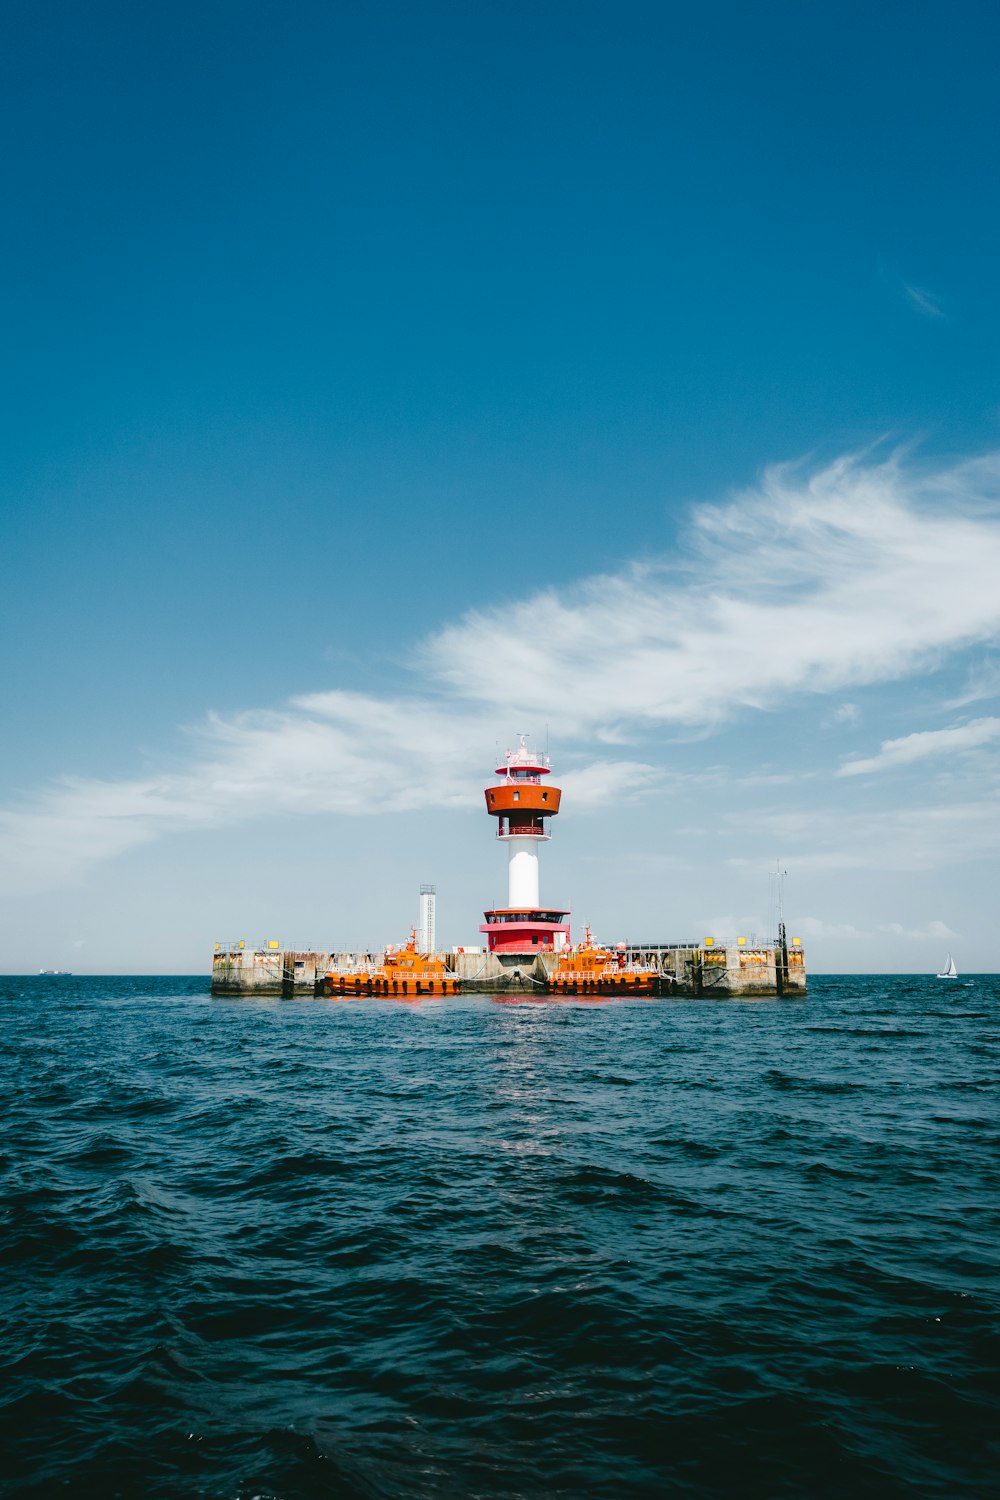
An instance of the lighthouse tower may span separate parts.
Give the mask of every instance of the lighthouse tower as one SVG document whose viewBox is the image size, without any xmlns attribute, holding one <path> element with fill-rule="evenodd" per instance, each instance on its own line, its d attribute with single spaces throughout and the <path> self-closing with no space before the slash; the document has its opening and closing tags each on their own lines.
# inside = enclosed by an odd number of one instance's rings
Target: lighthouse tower
<svg viewBox="0 0 1000 1500">
<path fill-rule="evenodd" d="M 538 847 L 550 838 L 546 820 L 558 814 L 562 791 L 545 780 L 552 773 L 548 762 L 530 753 L 525 746 L 526 735 L 520 735 L 518 750 L 506 753 L 505 764 L 495 769 L 499 783 L 485 788 L 486 811 L 497 820 L 497 837 L 508 844 L 508 905 L 486 913 L 480 931 L 487 934 L 490 953 L 528 953 L 561 948 L 570 944 L 569 913 L 540 907 Z"/>
</svg>

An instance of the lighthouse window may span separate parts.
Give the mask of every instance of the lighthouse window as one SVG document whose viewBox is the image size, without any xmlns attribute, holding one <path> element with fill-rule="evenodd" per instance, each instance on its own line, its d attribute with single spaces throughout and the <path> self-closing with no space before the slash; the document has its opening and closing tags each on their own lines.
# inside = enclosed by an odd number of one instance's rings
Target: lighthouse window
<svg viewBox="0 0 1000 1500">
<path fill-rule="evenodd" d="M 519 801 L 519 791 L 515 790 L 513 794 L 513 801 Z"/>
<path fill-rule="evenodd" d="M 547 791 L 543 791 L 542 794 L 542 802 L 547 801 Z"/>
</svg>

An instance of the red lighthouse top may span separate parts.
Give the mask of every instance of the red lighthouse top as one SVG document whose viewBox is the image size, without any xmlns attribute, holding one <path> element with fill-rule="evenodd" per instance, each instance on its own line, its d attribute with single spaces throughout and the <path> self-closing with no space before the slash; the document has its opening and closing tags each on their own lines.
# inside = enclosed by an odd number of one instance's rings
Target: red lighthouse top
<svg viewBox="0 0 1000 1500">
<path fill-rule="evenodd" d="M 501 783 L 484 789 L 487 812 L 498 819 L 497 833 L 500 838 L 530 836 L 545 839 L 549 837 L 544 821 L 558 814 L 561 798 L 561 789 L 549 783 L 542 786 L 542 778 L 550 776 L 551 770 L 547 756 L 543 758 L 529 752 L 525 743 L 527 736 L 522 734 L 516 751 L 506 751 L 505 764 L 496 768 L 495 773 Z"/>
<path fill-rule="evenodd" d="M 515 751 L 506 751 L 505 764 L 496 768 L 495 774 L 510 780 L 533 782 L 537 783 L 541 776 L 552 774 L 547 756 L 543 759 L 530 753 L 525 746 L 526 735 L 522 734 L 519 737 L 519 748 Z"/>
</svg>

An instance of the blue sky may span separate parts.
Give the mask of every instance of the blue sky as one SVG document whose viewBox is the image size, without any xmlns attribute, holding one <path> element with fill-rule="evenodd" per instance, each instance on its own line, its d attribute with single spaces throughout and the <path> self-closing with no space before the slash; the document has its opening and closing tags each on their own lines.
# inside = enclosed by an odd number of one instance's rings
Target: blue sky
<svg viewBox="0 0 1000 1500">
<path fill-rule="evenodd" d="M 504 892 L 503 859 L 480 804 L 495 745 L 546 733 L 566 799 L 541 869 L 543 901 L 565 901 L 606 940 L 768 930 L 768 869 L 787 868 L 786 908 L 816 970 L 932 969 L 950 946 L 965 969 L 995 969 L 1000 719 L 1000 408 L 995 7 L 984 4 L 429 4 L 51 5 L 13 18 L 0 66 L 4 131 L 2 264 L 4 736 L 0 737 L 0 914 L 6 970 L 200 971 L 216 938 L 347 945 L 398 941 L 415 917 L 419 881 L 437 882 L 441 941 L 474 941 L 482 908 Z"/>
</svg>

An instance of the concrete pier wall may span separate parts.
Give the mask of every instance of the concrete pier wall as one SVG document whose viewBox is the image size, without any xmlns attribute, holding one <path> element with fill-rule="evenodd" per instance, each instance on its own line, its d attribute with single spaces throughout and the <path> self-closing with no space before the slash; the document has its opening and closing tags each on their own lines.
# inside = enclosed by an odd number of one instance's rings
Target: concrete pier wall
<svg viewBox="0 0 1000 1500">
<path fill-rule="evenodd" d="M 328 952 L 281 952 L 270 950 L 234 949 L 215 952 L 213 962 L 211 991 L 213 995 L 311 996 L 315 993 L 317 981 L 329 970 L 338 955 Z"/>
<path fill-rule="evenodd" d="M 792 946 L 786 950 L 784 970 L 779 976 L 782 981 L 782 993 L 789 996 L 805 996 L 807 988 L 807 984 L 804 951 L 800 946 Z"/>
<path fill-rule="evenodd" d="M 282 967 L 283 973 L 282 994 L 289 996 L 315 994 L 317 984 L 333 965 L 334 953 L 309 951 L 307 952 L 287 952 L 282 955 L 283 962 Z"/>
<path fill-rule="evenodd" d="M 807 989 L 803 948 L 692 945 L 639 945 L 627 950 L 626 958 L 640 965 L 655 965 L 661 977 L 663 995 L 714 998 L 804 997 Z M 330 971 L 367 973 L 382 962 L 382 954 L 323 951 L 278 951 L 227 948 L 214 954 L 211 991 L 215 995 L 276 996 L 288 998 L 315 995 L 323 976 Z M 544 994 L 559 957 L 553 953 L 499 954 L 495 953 L 439 953 L 446 969 L 459 979 L 462 993 L 522 992 Z"/>
<path fill-rule="evenodd" d="M 216 951 L 213 959 L 212 980 L 212 993 L 219 995 L 281 995 L 283 987 L 283 969 L 284 955 L 278 952 L 243 949 Z"/>
<path fill-rule="evenodd" d="M 716 948 L 701 949 L 701 993 L 706 996 L 716 993 L 730 997 L 769 997 L 779 994 L 777 975 L 778 967 L 775 948 Z"/>
<path fill-rule="evenodd" d="M 521 954 L 503 953 L 460 954 L 452 956 L 458 965 L 455 971 L 461 982 L 462 993 L 492 993 L 510 990 L 543 991 L 547 985 L 547 973 L 543 962 L 547 956 L 555 962 L 555 956 L 529 952 Z"/>
<path fill-rule="evenodd" d="M 626 950 L 630 961 L 643 964 L 655 963 L 669 985 L 665 992 L 678 995 L 726 998 L 755 998 L 804 996 L 806 992 L 806 973 L 803 949 L 798 944 L 788 949 L 776 946 L 686 944 L 682 945 L 633 945 Z"/>
</svg>

